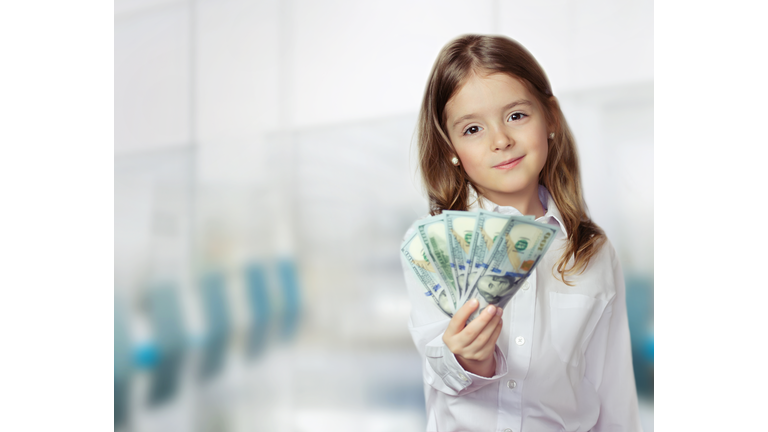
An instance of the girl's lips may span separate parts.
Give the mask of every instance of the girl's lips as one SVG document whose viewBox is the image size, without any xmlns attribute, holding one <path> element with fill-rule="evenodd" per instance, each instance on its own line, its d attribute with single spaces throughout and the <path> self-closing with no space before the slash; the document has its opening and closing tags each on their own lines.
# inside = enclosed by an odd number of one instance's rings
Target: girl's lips
<svg viewBox="0 0 768 432">
<path fill-rule="evenodd" d="M 499 164 L 493 167 L 494 168 L 505 170 L 513 168 L 518 165 L 524 156 L 521 156 L 521 157 Z"/>
</svg>

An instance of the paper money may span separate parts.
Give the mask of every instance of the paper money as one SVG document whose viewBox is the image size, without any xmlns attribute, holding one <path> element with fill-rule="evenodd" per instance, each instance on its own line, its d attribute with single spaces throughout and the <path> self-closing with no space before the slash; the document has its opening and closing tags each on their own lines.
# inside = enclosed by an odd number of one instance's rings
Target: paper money
<svg viewBox="0 0 768 432">
<path fill-rule="evenodd" d="M 502 231 L 500 242 L 496 246 L 497 252 L 492 254 L 488 271 L 505 276 L 526 276 L 548 248 L 557 230 L 556 226 L 529 221 L 512 219 Z"/>
<path fill-rule="evenodd" d="M 434 265 L 428 260 L 427 253 L 418 237 L 418 233 L 415 232 L 407 238 L 401 246 L 401 251 L 411 269 L 423 286 L 425 290 L 424 294 L 433 299 L 435 303 L 443 312 L 452 317 L 455 310 L 455 305 L 452 299 L 449 298 L 444 287 L 441 282 Z"/>
<path fill-rule="evenodd" d="M 516 217 L 512 217 L 498 234 L 498 238 L 493 247 L 487 262 L 488 266 L 479 276 L 474 286 L 470 287 L 467 299 L 474 297 L 478 298 L 480 304 L 477 310 L 470 316 L 469 321 L 473 320 L 489 303 L 504 308 L 508 302 L 516 292 L 548 249 L 554 239 L 557 230 L 554 226 Z"/>
<path fill-rule="evenodd" d="M 473 320 L 489 303 L 504 308 L 533 270 L 552 243 L 558 230 L 556 226 L 538 222 L 531 216 L 507 215 L 481 210 L 479 212 L 445 211 L 440 215 L 421 220 L 415 224 L 414 231 L 401 246 L 401 251 L 411 269 L 424 287 L 424 294 L 432 298 L 440 309 L 450 317 L 465 303 L 472 298 L 477 298 L 480 305 L 467 321 Z"/>
<path fill-rule="evenodd" d="M 478 213 L 459 211 L 443 211 L 448 238 L 451 267 L 458 290 L 458 295 L 459 299 L 464 297 L 466 286 L 466 279 L 469 268 L 469 252 L 477 220 Z"/>
<path fill-rule="evenodd" d="M 438 274 L 443 281 L 450 296 L 455 308 L 459 304 L 458 290 L 452 269 L 445 223 L 443 214 L 422 220 L 416 224 L 416 228 L 430 262 L 435 265 Z"/>
<path fill-rule="evenodd" d="M 470 246 L 470 252 L 467 279 L 464 284 L 465 290 L 465 294 L 461 300 L 462 304 L 468 300 L 468 294 L 480 276 L 484 272 L 487 267 L 487 258 L 493 246 L 494 241 L 511 216 L 480 210 L 478 214 L 475 230 L 472 237 L 472 242 Z"/>
</svg>

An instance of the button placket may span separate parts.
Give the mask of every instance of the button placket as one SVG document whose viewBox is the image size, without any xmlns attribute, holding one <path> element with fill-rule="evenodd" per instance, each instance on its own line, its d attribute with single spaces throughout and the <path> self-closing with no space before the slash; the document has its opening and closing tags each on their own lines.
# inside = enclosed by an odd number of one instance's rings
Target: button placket
<svg viewBox="0 0 768 432">
<path fill-rule="evenodd" d="M 507 306 L 507 309 L 513 316 L 507 337 L 508 366 L 516 371 L 515 376 L 521 379 L 519 383 L 511 378 L 513 374 L 507 375 L 507 380 L 501 382 L 497 389 L 499 401 L 513 410 L 512 412 L 499 413 L 497 417 L 498 432 L 519 431 L 522 419 L 519 417 L 522 409 L 522 391 L 524 384 L 524 377 L 529 368 L 531 359 L 531 344 L 534 339 L 533 330 L 533 323 L 535 319 L 536 303 L 536 270 L 534 269 L 529 280 L 524 281 L 520 289 L 528 288 L 523 292 L 519 292 Z"/>
</svg>

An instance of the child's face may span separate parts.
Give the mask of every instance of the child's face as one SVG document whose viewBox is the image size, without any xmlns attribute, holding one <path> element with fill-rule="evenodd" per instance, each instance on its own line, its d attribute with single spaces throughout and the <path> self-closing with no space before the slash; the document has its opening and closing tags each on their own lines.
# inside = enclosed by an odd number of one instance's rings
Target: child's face
<svg viewBox="0 0 768 432">
<path fill-rule="evenodd" d="M 492 75 L 473 74 L 448 102 L 445 108 L 448 135 L 467 174 L 486 197 L 497 204 L 505 205 L 538 193 L 538 176 L 546 161 L 548 146 L 548 130 L 544 113 L 536 100 L 521 82 L 506 74 L 497 73 Z"/>
</svg>

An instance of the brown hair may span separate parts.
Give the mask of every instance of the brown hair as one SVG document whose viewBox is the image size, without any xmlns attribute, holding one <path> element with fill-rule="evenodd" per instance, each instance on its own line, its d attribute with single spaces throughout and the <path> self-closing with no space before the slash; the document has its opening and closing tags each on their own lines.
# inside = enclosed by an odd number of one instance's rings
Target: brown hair
<svg viewBox="0 0 768 432">
<path fill-rule="evenodd" d="M 583 272 L 606 238 L 604 232 L 588 217 L 582 191 L 575 141 L 550 86 L 547 76 L 532 55 L 518 43 L 508 38 L 499 36 L 465 35 L 450 42 L 441 50 L 431 72 L 425 91 L 418 123 L 418 146 L 420 171 L 430 202 L 431 214 L 435 215 L 445 210 L 468 210 L 470 197 L 469 184 L 475 186 L 462 167 L 456 167 L 449 160 L 456 154 L 445 129 L 445 106 L 458 88 L 474 73 L 505 73 L 520 80 L 537 100 L 544 112 L 548 125 L 554 126 L 555 136 L 549 142 L 546 162 L 539 176 L 539 183 L 547 188 L 563 218 L 563 222 L 568 233 L 567 246 L 556 267 L 564 283 L 567 275 Z M 572 256 L 574 260 L 570 268 L 566 268 Z"/>
</svg>

